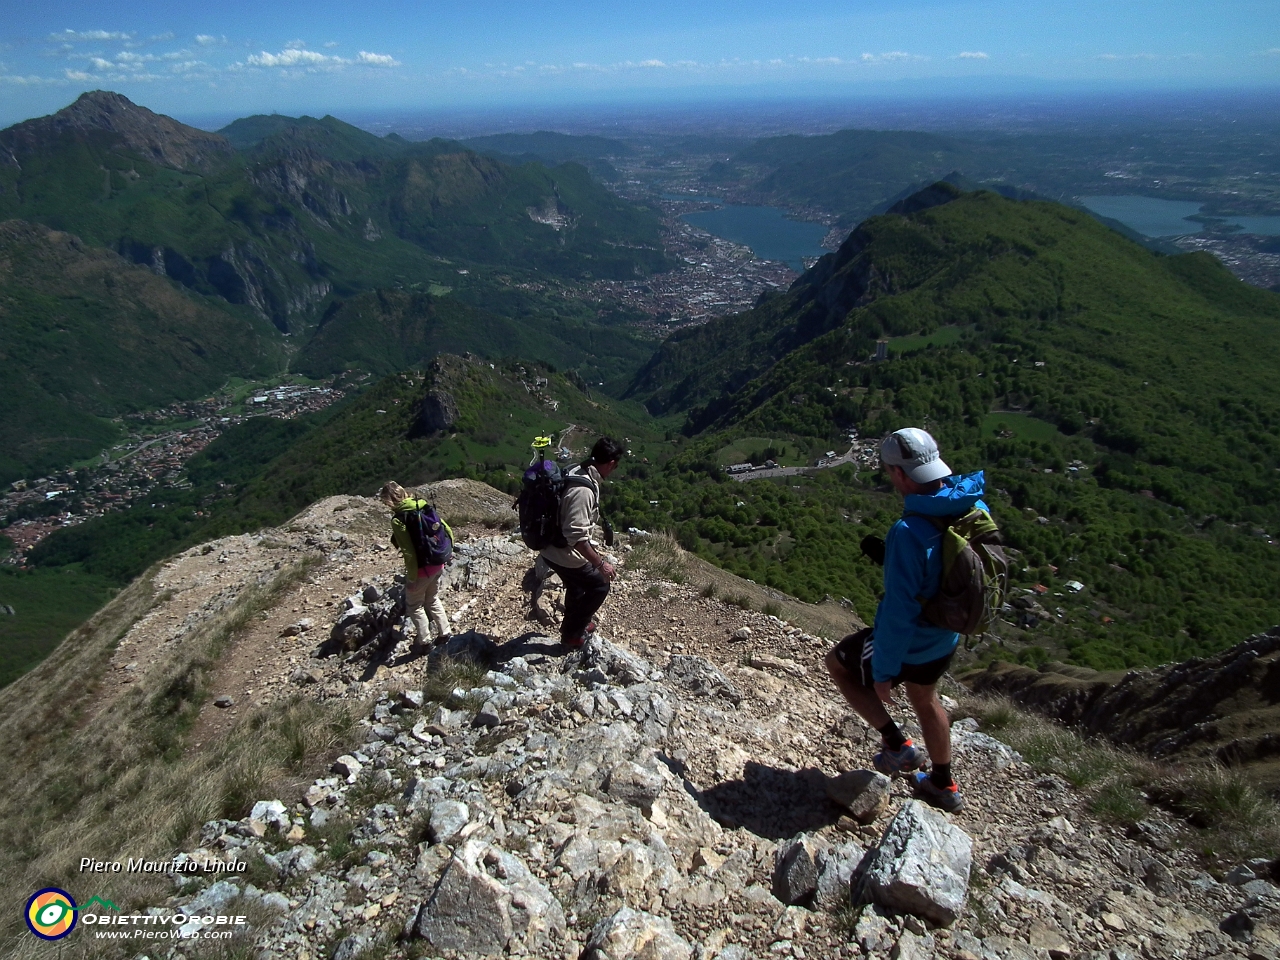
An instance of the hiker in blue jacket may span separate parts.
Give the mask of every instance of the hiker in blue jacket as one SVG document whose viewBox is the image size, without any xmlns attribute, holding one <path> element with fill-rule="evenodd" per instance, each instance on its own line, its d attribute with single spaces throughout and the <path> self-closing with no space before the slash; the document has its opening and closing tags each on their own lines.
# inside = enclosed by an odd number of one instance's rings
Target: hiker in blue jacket
<svg viewBox="0 0 1280 960">
<path fill-rule="evenodd" d="M 959 634 L 928 622 L 921 617 L 922 603 L 940 590 L 942 570 L 941 533 L 928 517 L 956 517 L 975 507 L 983 509 L 983 474 L 952 475 L 932 436 L 919 428 L 903 428 L 884 439 L 880 451 L 881 465 L 895 489 L 904 497 L 904 515 L 891 528 L 883 544 L 869 537 L 863 551 L 884 565 L 884 595 L 878 607 L 873 626 L 846 637 L 824 659 L 834 682 L 856 712 L 882 734 L 882 749 L 872 759 L 880 773 L 913 773 L 917 796 L 946 811 L 959 810 L 964 803 L 952 775 L 949 719 L 937 696 L 936 685 L 949 666 L 959 641 Z M 897 703 L 892 688 L 902 683 L 921 726 L 931 765 L 929 773 L 919 772 L 925 758 L 893 720 L 885 706 Z"/>
</svg>

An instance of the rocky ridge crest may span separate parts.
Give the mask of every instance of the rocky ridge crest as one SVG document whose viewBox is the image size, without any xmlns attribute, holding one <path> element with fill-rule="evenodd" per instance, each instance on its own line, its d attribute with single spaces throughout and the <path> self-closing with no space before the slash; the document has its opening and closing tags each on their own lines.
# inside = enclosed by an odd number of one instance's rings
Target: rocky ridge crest
<svg viewBox="0 0 1280 960">
<path fill-rule="evenodd" d="M 1202 872 L 1173 822 L 1155 818 L 1134 836 L 1091 817 L 1083 798 L 1058 777 L 1038 775 L 1009 748 L 962 719 L 953 726 L 966 810 L 948 818 L 911 799 L 904 783 L 867 773 L 877 737 L 851 717 L 818 662 L 829 643 L 790 623 L 729 605 L 627 563 L 601 616 L 600 637 L 567 656 L 538 618 L 554 617 L 559 588 L 548 585 L 532 618 L 525 583 L 533 555 L 495 527 L 506 498 L 467 481 L 445 481 L 428 492 L 457 520 L 458 559 L 447 571 L 443 597 L 459 632 L 428 654 L 415 651 L 401 632 L 396 554 L 386 548 L 386 514 L 376 502 L 358 497 L 329 497 L 278 530 L 217 541 L 175 557 L 155 575 L 165 601 L 127 630 L 112 658 L 117 695 L 145 677 L 200 622 L 294 556 L 316 555 L 309 577 L 254 620 L 220 662 L 192 738 L 196 750 L 236 723 L 236 714 L 302 698 L 357 706 L 363 714 L 355 741 L 297 793 L 261 798 L 238 820 L 211 821 L 181 858 L 261 863 L 251 877 L 232 874 L 206 887 L 184 879 L 160 912 L 196 916 L 232 907 L 256 910 L 253 936 L 263 956 L 522 956 L 592 960 L 742 960 L 753 957 L 1150 958 L 1276 957 L 1277 894 L 1263 863 L 1243 864 L 1224 883 Z"/>
</svg>

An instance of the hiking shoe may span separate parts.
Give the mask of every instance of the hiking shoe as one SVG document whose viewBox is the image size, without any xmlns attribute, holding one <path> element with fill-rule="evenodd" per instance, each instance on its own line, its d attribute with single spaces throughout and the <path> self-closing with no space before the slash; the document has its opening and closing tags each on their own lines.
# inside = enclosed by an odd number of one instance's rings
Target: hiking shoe
<svg viewBox="0 0 1280 960">
<path fill-rule="evenodd" d="M 873 756 L 873 767 L 882 774 L 889 775 L 896 773 L 906 773 L 917 769 L 921 763 L 920 752 L 914 747 L 912 739 L 908 738 L 899 750 L 890 750 L 887 746 L 882 744 L 882 750 Z"/>
<path fill-rule="evenodd" d="M 561 641 L 563 646 L 570 650 L 575 650 L 580 649 L 584 646 L 585 640 L 585 636 L 580 636 L 573 638 L 565 638 Z"/>
<path fill-rule="evenodd" d="M 917 771 L 914 775 L 914 792 L 917 797 L 937 808 L 949 812 L 956 812 L 963 807 L 964 802 L 957 785 L 953 781 L 947 788 L 940 788 L 933 783 L 928 773 Z"/>
</svg>

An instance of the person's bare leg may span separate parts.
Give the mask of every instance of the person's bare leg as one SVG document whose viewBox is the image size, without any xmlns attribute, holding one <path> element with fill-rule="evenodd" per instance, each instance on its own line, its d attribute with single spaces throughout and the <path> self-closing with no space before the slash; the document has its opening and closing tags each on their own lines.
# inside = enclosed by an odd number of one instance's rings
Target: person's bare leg
<svg viewBox="0 0 1280 960">
<path fill-rule="evenodd" d="M 935 764 L 949 764 L 951 760 L 951 749 L 949 719 L 936 694 L 936 685 L 925 686 L 905 681 L 903 686 L 919 720 L 931 762 Z"/>
<path fill-rule="evenodd" d="M 878 730 L 890 722 L 891 718 L 875 691 L 858 683 L 854 677 L 840 662 L 832 651 L 826 655 L 824 661 L 833 681 L 842 694 L 858 715 L 874 729 Z"/>
</svg>

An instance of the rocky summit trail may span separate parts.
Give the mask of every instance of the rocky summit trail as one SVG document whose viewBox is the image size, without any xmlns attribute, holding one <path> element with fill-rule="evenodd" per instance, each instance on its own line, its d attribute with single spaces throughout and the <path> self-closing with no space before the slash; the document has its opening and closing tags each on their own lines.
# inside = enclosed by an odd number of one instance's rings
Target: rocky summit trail
<svg viewBox="0 0 1280 960">
<path fill-rule="evenodd" d="M 623 546 L 621 572 L 587 647 L 566 655 L 550 626 L 560 595 L 554 578 L 540 597 L 541 621 L 530 615 L 530 551 L 497 524 L 510 515 L 506 497 L 480 485 L 448 480 L 430 489 L 446 517 L 465 517 L 441 593 L 457 632 L 429 654 L 416 652 L 400 632 L 399 554 L 388 546 L 387 512 L 373 500 L 338 496 L 319 502 L 280 529 L 216 541 L 178 555 L 153 575 L 161 601 L 122 637 L 100 695 L 110 700 L 164 667 L 200 622 L 290 570 L 302 570 L 242 625 L 212 671 L 212 691 L 190 735 L 191 750 L 212 742 L 252 710 L 301 697 L 360 710 L 357 735 L 315 780 L 254 803 L 243 819 L 210 821 L 180 860 L 256 862 L 252 875 L 225 873 L 212 885 L 184 876 L 160 914 L 252 912 L 257 955 L 298 958 L 527 956 L 560 960 L 736 960 L 771 957 L 1111 958 L 1276 957 L 1280 896 L 1266 862 L 1242 864 L 1222 883 L 1201 870 L 1177 823 L 1154 815 L 1131 832 L 1096 819 L 1066 780 L 1038 773 L 969 718 L 954 723 L 955 768 L 967 805 L 947 816 L 912 800 L 906 782 L 869 772 L 878 737 L 853 716 L 825 675 L 820 658 L 831 643 L 788 623 L 653 576 Z"/>
</svg>

